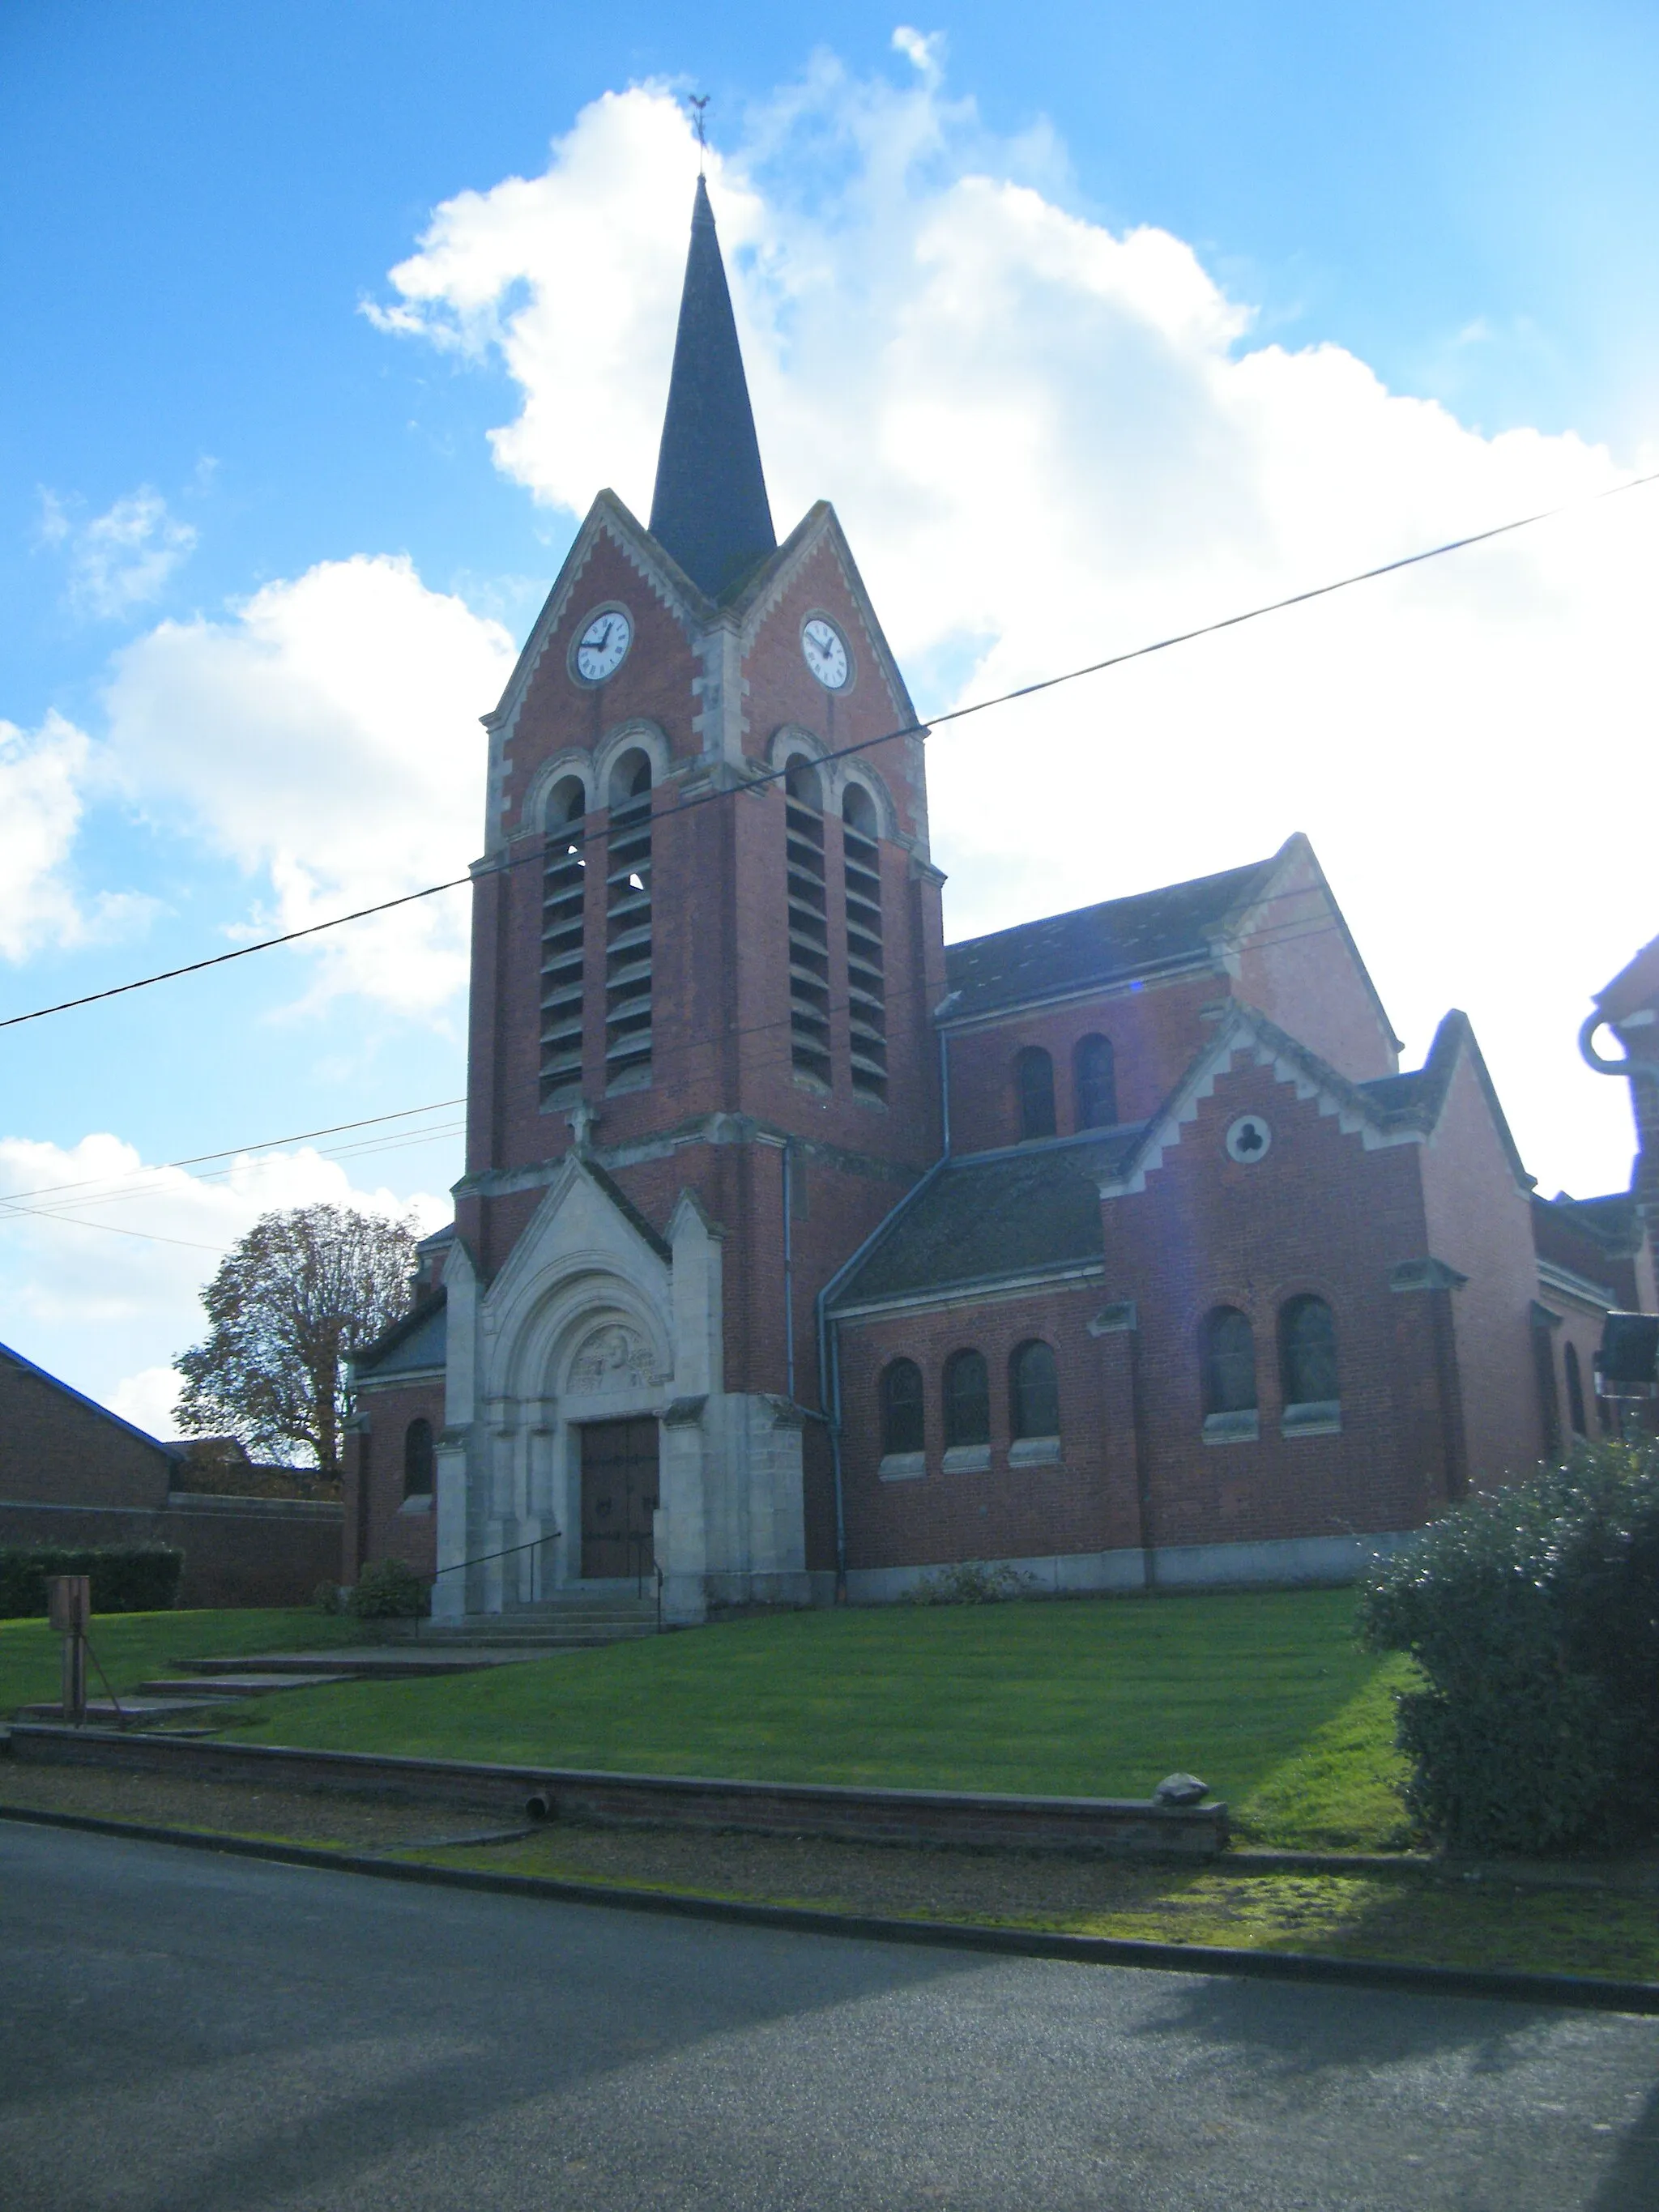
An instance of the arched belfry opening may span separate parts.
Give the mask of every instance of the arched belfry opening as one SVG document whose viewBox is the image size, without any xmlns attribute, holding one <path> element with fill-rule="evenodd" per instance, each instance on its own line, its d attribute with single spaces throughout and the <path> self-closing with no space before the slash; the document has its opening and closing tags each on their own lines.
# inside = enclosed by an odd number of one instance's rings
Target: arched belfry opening
<svg viewBox="0 0 1659 2212">
<path fill-rule="evenodd" d="M 626 750 L 613 766 L 610 783 L 610 823 L 606 869 L 605 1091 L 613 1092 L 645 1087 L 652 1078 L 653 949 L 652 872 L 652 763 L 642 748 Z"/>
</svg>

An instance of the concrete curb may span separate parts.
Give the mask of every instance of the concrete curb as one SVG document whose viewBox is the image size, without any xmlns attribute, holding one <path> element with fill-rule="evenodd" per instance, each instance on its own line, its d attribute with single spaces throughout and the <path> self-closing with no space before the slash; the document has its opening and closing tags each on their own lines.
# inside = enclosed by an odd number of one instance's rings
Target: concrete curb
<svg viewBox="0 0 1659 2212">
<path fill-rule="evenodd" d="M 1659 2016 L 1659 1983 L 1604 1980 L 1590 1977 L 1458 1968 L 1044 1932 L 991 1926 L 850 1914 L 426 1864 L 416 1862 L 0 1805 L 0 1820 L 420 1884 L 809 1934 L 1111 1966 L 1391 1990 L 1417 1994 Z"/>
</svg>

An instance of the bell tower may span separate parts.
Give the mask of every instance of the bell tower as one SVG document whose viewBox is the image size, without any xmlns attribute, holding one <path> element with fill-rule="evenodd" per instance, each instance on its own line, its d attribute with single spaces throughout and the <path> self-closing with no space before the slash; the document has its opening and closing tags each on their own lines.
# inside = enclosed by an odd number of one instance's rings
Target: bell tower
<svg viewBox="0 0 1659 2212">
<path fill-rule="evenodd" d="M 700 1473 L 664 1499 L 656 1549 L 689 1619 L 713 1595 L 802 1591 L 830 1565 L 831 1512 L 812 1307 L 817 1291 L 939 1153 L 940 1109 L 932 1010 L 945 992 L 939 875 L 929 861 L 922 732 L 833 507 L 819 500 L 778 544 L 713 208 L 699 178 L 649 526 L 609 489 L 596 495 L 498 706 L 490 714 L 484 854 L 476 865 L 466 1175 L 458 1186 L 449 1374 L 463 1305 L 479 1333 L 449 1415 L 453 1453 L 465 1452 L 467 1531 L 441 1507 L 441 1552 L 577 1510 L 568 1431 L 583 1413 L 572 1377 L 610 1377 L 629 1419 L 658 1420 L 665 1468 L 695 1448 Z M 502 1330 L 573 1296 L 574 1216 L 607 1206 L 643 1271 L 629 1295 L 658 1316 L 626 1324 L 633 1350 L 601 1371 L 580 1351 L 580 1323 L 622 1310 L 614 1280 L 575 1304 L 556 1343 L 505 1345 Z M 485 1425 L 523 1440 L 511 1479 Z M 676 1535 L 697 1491 L 697 1540 Z"/>
</svg>

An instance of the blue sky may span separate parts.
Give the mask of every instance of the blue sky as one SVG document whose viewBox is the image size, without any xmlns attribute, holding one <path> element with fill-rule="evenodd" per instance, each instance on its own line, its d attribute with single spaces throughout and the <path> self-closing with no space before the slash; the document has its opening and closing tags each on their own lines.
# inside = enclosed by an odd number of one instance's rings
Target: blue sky
<svg viewBox="0 0 1659 2212">
<path fill-rule="evenodd" d="M 1632 7 L 930 9 L 896 48 L 895 10 L 728 7 L 696 21 L 662 7 L 12 3 L 0 16 L 0 283 L 11 306 L 0 394 L 0 762 L 30 827 L 0 890 L 0 1012 L 46 1003 L 465 865 L 482 710 L 599 483 L 643 503 L 689 203 L 689 150 L 664 88 L 712 93 L 716 186 L 780 525 L 819 491 L 841 506 L 923 703 L 936 705 L 1556 497 L 1582 496 L 1658 458 L 1658 16 Z M 1622 1182 L 1630 1144 L 1624 1101 L 1572 1062 L 1582 1000 L 1656 924 L 1638 889 L 1614 896 L 1605 793 L 1650 769 L 1653 726 L 1638 611 L 1650 603 L 1659 512 L 1642 495 L 1553 529 L 1549 548 L 1352 604 L 1020 726 L 1060 776 L 1004 820 L 1006 737 L 977 734 L 935 763 L 936 829 L 961 932 L 1246 858 L 1310 829 L 1415 1057 L 1447 1002 L 1468 1006 L 1533 1166 L 1550 1189 Z M 156 1420 L 202 1273 L 262 1203 L 350 1189 L 435 1210 L 459 1162 L 453 1135 L 331 1166 L 286 1147 L 210 1188 L 183 1176 L 119 1186 L 120 1170 L 454 1096 L 462 1087 L 457 919 L 352 956 L 280 953 L 0 1036 L 0 1190 L 103 1177 L 82 1214 L 143 1237 L 15 1217 L 3 1229 L 0 1338 Z M 1048 515 L 1011 459 L 1036 416 L 1081 447 L 1066 565 L 1027 596 L 1009 549 Z M 1083 726 L 1120 764 L 1055 842 L 1051 814 Z M 942 269 L 998 305 L 936 354 Z M 407 777 L 394 713 L 363 699 L 393 662 L 410 685 Z M 932 407 L 974 431 L 957 461 L 927 458 Z M 626 327 L 629 380 L 587 374 Z M 1215 738 L 1212 775 L 1155 773 Z M 1535 653 L 1521 698 L 1502 689 L 1517 652 Z M 502 188 L 547 180 L 528 214 Z"/>
</svg>

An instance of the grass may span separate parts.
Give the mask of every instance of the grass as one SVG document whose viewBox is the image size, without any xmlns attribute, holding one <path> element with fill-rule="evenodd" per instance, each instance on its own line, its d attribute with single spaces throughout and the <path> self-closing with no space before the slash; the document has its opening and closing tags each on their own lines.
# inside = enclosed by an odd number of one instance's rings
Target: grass
<svg viewBox="0 0 1659 2212">
<path fill-rule="evenodd" d="M 1241 1838 L 1286 1848 L 1388 1850 L 1405 1843 L 1390 1690 L 1405 1677 L 1402 1662 L 1366 1656 L 1354 1644 L 1352 1593 L 1314 1590 L 962 1607 L 858 1609 L 738 1620 L 701 1631 L 422 1683 L 366 1683 L 258 1700 L 236 1717 L 239 1738 L 308 1747 L 647 1771 L 1068 1795 L 1145 1796 L 1171 1770 L 1196 1771 L 1231 1803 Z"/>
<path fill-rule="evenodd" d="M 363 1640 L 358 1623 L 303 1608 L 248 1608 L 227 1610 L 173 1611 L 99 1616 L 92 1623 L 91 1644 L 118 1695 L 149 1679 L 170 1674 L 179 1662 L 192 1657 L 238 1656 L 281 1650 L 328 1649 Z M 0 1620 L 0 1718 L 8 1717 L 21 1705 L 58 1698 L 61 1686 L 61 1641 L 43 1620 Z M 88 1695 L 95 1699 L 106 1694 L 96 1668 L 88 1666 Z"/>
</svg>

